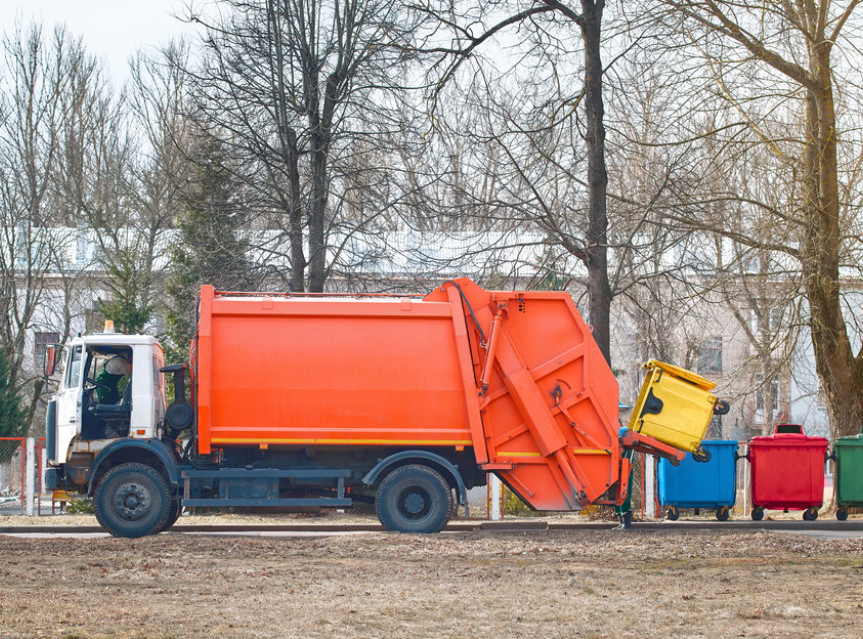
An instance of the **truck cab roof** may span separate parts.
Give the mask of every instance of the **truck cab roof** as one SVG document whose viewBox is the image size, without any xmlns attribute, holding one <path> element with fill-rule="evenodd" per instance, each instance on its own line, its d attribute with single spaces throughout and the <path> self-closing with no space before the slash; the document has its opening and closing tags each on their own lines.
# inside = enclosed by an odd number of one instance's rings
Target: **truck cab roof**
<svg viewBox="0 0 863 639">
<path fill-rule="evenodd" d="M 88 345 L 101 346 L 122 345 L 126 346 L 141 345 L 150 345 L 159 344 L 158 340 L 152 336 L 142 335 L 128 335 L 120 333 L 98 333 L 100 334 L 85 335 L 74 338 L 71 342 L 72 344 L 83 343 Z"/>
</svg>

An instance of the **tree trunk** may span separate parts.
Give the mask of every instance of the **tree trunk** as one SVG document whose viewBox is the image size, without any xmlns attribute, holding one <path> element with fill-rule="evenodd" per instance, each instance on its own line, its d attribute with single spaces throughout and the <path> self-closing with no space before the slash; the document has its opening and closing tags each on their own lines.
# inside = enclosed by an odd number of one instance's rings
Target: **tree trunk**
<svg viewBox="0 0 863 639">
<path fill-rule="evenodd" d="M 608 177 L 605 160 L 604 106 L 602 93 L 603 71 L 600 46 L 602 13 L 605 0 L 581 0 L 582 12 L 581 29 L 585 47 L 585 89 L 586 131 L 585 138 L 588 150 L 588 204 L 587 259 L 590 321 L 593 327 L 593 336 L 607 361 L 611 364 L 610 349 L 610 319 L 611 291 L 608 276 L 607 253 L 607 228 L 608 224 L 606 198 Z"/>
<path fill-rule="evenodd" d="M 289 182 L 289 236 L 291 251 L 291 275 L 290 286 L 292 292 L 303 292 L 305 288 L 304 279 L 304 273 L 306 264 L 303 241 L 303 212 L 300 192 L 299 151 L 297 145 L 297 134 L 295 129 L 289 127 L 286 132 L 287 152 L 286 157 Z"/>
<path fill-rule="evenodd" d="M 312 138 L 312 184 L 311 203 L 309 217 L 309 291 L 322 293 L 325 279 L 326 258 L 325 227 L 325 218 L 328 192 L 327 171 L 327 152 L 320 133 L 313 133 Z"/>
<path fill-rule="evenodd" d="M 817 90 L 809 90 L 807 102 L 807 137 L 805 151 L 806 174 L 808 185 L 804 213 L 806 220 L 802 266 L 810 309 L 809 320 L 817 371 L 826 396 L 833 438 L 857 433 L 863 421 L 863 360 L 853 352 L 842 313 L 839 266 L 841 247 L 837 152 L 835 132 L 835 118 L 830 65 L 830 42 L 810 44 L 810 72 L 817 82 Z"/>
</svg>

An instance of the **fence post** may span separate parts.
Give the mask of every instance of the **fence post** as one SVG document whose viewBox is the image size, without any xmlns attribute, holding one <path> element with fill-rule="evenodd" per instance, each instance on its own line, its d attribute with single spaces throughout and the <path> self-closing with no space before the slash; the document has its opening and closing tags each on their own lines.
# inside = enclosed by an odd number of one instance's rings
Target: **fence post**
<svg viewBox="0 0 863 639">
<path fill-rule="evenodd" d="M 655 497 L 656 492 L 655 483 L 655 472 L 656 458 L 652 455 L 645 455 L 643 464 L 645 480 L 645 488 L 643 497 L 645 508 L 645 519 L 650 520 L 656 518 Z"/>
<path fill-rule="evenodd" d="M 491 473 L 489 475 L 489 480 L 491 491 L 491 504 L 490 517 L 492 521 L 499 521 L 501 518 L 501 510 L 500 506 L 501 496 L 501 481 L 495 474 Z"/>
<path fill-rule="evenodd" d="M 36 468 L 35 459 L 35 439 L 31 437 L 26 438 L 25 457 L 25 489 L 24 493 L 25 507 L 25 514 L 28 516 L 34 516 L 35 473 Z"/>
</svg>

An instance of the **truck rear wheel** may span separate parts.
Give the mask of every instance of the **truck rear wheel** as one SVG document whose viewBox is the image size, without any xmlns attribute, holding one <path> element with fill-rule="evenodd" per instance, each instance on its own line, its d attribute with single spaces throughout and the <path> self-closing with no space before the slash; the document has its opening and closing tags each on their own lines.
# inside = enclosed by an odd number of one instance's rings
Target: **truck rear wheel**
<svg viewBox="0 0 863 639">
<path fill-rule="evenodd" d="M 387 530 L 408 533 L 438 533 L 448 521 L 452 510 L 452 493 L 449 485 L 442 475 L 432 468 L 418 464 L 400 467 L 389 473 L 381 483 L 376 496 L 376 510 L 379 520 Z"/>
<path fill-rule="evenodd" d="M 151 467 L 137 463 L 127 463 L 115 467 L 108 471 L 97 486 L 95 496 L 95 513 L 100 525 L 114 536 L 133 538 L 160 532 L 164 527 L 171 513 L 171 498 L 167 482 L 161 474 Z"/>
</svg>

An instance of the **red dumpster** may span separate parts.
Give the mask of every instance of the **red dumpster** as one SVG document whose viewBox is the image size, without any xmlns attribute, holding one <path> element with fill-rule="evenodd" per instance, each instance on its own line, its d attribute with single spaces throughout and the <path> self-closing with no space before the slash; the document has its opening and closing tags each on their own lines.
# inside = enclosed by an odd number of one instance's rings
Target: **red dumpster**
<svg viewBox="0 0 863 639">
<path fill-rule="evenodd" d="M 814 520 L 823 501 L 824 481 L 824 467 L 828 445 L 827 438 L 805 436 L 802 425 L 792 424 L 778 424 L 773 435 L 754 437 L 748 441 L 748 456 L 750 467 L 753 510 L 751 515 L 754 520 L 762 520 L 765 509 L 804 510 L 803 519 Z"/>
</svg>

